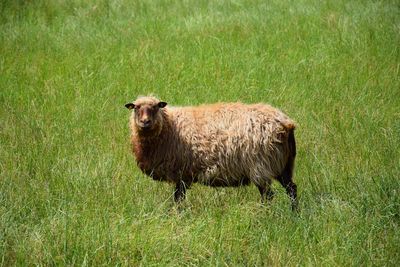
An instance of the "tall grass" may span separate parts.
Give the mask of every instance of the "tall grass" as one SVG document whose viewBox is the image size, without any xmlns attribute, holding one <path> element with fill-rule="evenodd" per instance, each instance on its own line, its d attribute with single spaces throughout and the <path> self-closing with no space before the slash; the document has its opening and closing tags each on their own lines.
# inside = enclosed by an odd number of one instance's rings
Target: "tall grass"
<svg viewBox="0 0 400 267">
<path fill-rule="evenodd" d="M 1 266 L 18 265 L 229 265 L 277 265 L 394 266 L 400 262 L 400 88 L 400 7 L 398 1 L 257 1 L 41 1 L 1 1 L 0 6 L 0 260 Z M 297 121 L 298 154 L 294 176 L 299 188 L 301 211 L 297 217 L 290 211 L 289 200 L 278 184 L 273 185 L 277 194 L 270 206 L 260 206 L 258 191 L 254 186 L 236 189 L 213 189 L 197 185 L 190 190 L 182 212 L 177 214 L 172 203 L 172 185 L 155 182 L 140 173 L 129 150 L 128 111 L 122 106 L 137 95 L 153 93 L 173 105 L 193 105 L 220 101 L 267 102 L 282 109 Z"/>
</svg>

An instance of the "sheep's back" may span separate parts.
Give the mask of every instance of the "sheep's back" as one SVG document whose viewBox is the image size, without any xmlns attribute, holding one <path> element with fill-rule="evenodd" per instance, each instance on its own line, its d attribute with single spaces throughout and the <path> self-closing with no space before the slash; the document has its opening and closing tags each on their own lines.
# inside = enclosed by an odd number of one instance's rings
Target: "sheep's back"
<svg viewBox="0 0 400 267">
<path fill-rule="evenodd" d="M 287 133 L 295 127 L 294 122 L 279 110 L 265 104 L 246 105 L 239 103 L 232 104 L 218 104 L 193 107 L 171 108 L 169 112 L 178 131 L 178 135 L 191 151 L 194 168 L 200 170 L 198 174 L 198 181 L 209 184 L 211 180 L 228 180 L 232 183 L 237 183 L 239 179 L 255 178 L 266 175 L 270 177 L 277 176 L 285 166 L 287 155 Z"/>
</svg>

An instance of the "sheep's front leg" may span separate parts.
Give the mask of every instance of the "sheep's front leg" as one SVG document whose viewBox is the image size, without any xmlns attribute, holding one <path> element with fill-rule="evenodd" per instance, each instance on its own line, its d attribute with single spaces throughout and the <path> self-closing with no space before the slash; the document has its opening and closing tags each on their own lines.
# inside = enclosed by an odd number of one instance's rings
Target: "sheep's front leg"
<svg viewBox="0 0 400 267">
<path fill-rule="evenodd" d="M 259 190 L 261 197 L 261 203 L 264 204 L 266 199 L 268 203 L 269 202 L 272 201 L 274 197 L 274 193 L 272 189 L 271 188 L 271 180 L 267 180 L 266 182 L 261 185 L 257 185 L 257 187 Z"/>
<path fill-rule="evenodd" d="M 176 203 L 180 203 L 181 201 L 185 199 L 186 193 L 186 184 L 181 180 L 177 182 L 175 191 L 174 195 L 174 199 Z"/>
</svg>

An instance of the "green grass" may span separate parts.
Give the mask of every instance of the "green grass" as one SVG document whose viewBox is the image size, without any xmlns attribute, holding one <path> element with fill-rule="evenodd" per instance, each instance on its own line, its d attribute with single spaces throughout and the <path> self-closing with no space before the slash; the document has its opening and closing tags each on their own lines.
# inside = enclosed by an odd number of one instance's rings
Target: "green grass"
<svg viewBox="0 0 400 267">
<path fill-rule="evenodd" d="M 399 1 L 312 1 L 119 1 L 39 1 L 1 1 L 0 6 L 0 265 L 76 265 L 80 266 L 137 265 L 300 266 L 396 266 L 400 261 L 400 7 Z M 297 216 L 291 212 L 288 198 L 278 184 L 273 185 L 277 194 L 270 206 L 260 206 L 258 191 L 254 186 L 236 189 L 216 189 L 194 185 L 180 214 L 172 207 L 172 185 L 155 182 L 140 173 L 129 150 L 128 112 L 123 105 L 137 96 L 152 93 L 173 105 L 193 105 L 220 101 L 267 102 L 282 109 L 299 123 L 296 133 L 298 148 L 295 176 L 299 189 L 301 213 Z"/>
</svg>

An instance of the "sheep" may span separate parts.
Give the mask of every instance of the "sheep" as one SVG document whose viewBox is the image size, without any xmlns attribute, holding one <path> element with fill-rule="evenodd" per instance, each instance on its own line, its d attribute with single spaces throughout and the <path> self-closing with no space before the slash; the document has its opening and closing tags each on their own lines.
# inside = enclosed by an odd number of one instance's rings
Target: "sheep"
<svg viewBox="0 0 400 267">
<path fill-rule="evenodd" d="M 151 96 L 137 98 L 134 102 L 126 104 L 126 108 L 133 110 L 130 119 L 131 140 L 132 150 L 141 171 L 155 180 L 169 182 L 175 184 L 174 199 L 178 204 L 185 198 L 187 189 L 194 183 L 215 187 L 232 187 L 255 184 L 261 194 L 261 203 L 272 200 L 274 193 L 270 188 L 272 179 L 279 181 L 286 191 L 290 198 L 293 211 L 297 209 L 297 187 L 292 178 L 296 149 L 294 133 L 295 123 L 281 111 L 269 105 L 263 104 L 220 103 L 196 106 L 178 107 L 167 107 L 167 103 Z"/>
</svg>

